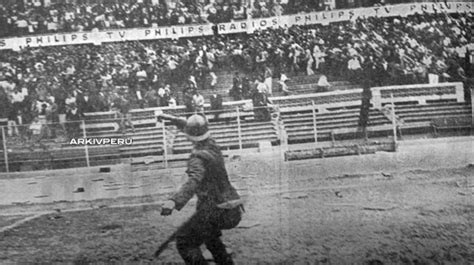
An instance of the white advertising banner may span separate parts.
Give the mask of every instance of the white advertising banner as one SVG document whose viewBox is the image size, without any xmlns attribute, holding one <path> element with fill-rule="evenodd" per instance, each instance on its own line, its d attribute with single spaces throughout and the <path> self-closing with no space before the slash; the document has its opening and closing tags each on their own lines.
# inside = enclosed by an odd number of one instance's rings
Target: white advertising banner
<svg viewBox="0 0 474 265">
<path fill-rule="evenodd" d="M 0 39 L 0 49 L 12 49 L 17 50 L 26 47 L 39 47 L 64 45 L 87 44 L 94 44 L 99 45 L 106 42 L 116 42 L 138 40 L 171 39 L 176 39 L 184 37 L 193 37 L 204 36 L 213 34 L 212 25 L 207 24 L 205 25 L 193 25 L 151 28 L 130 29 L 93 32 L 79 32 L 58 34 L 38 35 L 14 38 Z"/>
<path fill-rule="evenodd" d="M 326 25 L 330 23 L 351 20 L 362 17 L 388 17 L 412 15 L 416 13 L 460 13 L 473 12 L 474 4 L 470 2 L 442 2 L 438 3 L 415 3 L 363 8 L 335 10 L 265 18 L 257 19 L 251 19 L 240 21 L 217 24 L 218 34 L 229 34 L 246 32 L 249 33 L 262 29 L 283 27 L 291 25 L 301 25 L 322 24 Z M 100 45 L 101 43 L 140 40 L 169 39 L 176 39 L 186 37 L 195 37 L 213 35 L 212 24 L 203 24 L 201 25 L 191 25 L 164 27 L 131 29 L 116 30 L 93 32 L 79 32 L 59 34 L 38 35 L 13 38 L 0 39 L 0 49 L 9 49 L 18 50 L 25 47 L 35 47 L 65 45 L 84 44 L 93 44 Z"/>
</svg>

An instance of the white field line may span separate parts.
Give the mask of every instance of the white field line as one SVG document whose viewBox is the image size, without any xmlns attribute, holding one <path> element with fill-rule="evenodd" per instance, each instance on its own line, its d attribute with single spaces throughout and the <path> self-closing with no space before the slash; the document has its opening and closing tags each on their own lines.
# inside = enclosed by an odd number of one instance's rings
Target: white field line
<svg viewBox="0 0 474 265">
<path fill-rule="evenodd" d="M 14 223 L 10 225 L 0 228 L 0 233 L 10 230 L 21 225 L 22 224 L 34 219 L 38 218 L 48 213 L 44 212 L 40 212 L 42 213 L 36 213 L 35 215 L 31 216 L 29 216 Z"/>
</svg>

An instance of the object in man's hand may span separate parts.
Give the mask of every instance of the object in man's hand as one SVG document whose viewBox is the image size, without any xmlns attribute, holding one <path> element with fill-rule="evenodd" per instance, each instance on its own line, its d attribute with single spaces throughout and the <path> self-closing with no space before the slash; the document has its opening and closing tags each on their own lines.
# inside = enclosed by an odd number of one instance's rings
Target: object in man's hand
<svg viewBox="0 0 474 265">
<path fill-rule="evenodd" d="M 167 200 L 169 201 L 165 201 L 163 205 L 162 204 L 161 215 L 163 216 L 167 216 L 171 215 L 172 212 L 175 207 L 175 202 L 171 200 Z"/>
<path fill-rule="evenodd" d="M 167 114 L 162 113 L 162 114 L 157 115 L 157 119 L 158 121 L 162 121 L 167 120 L 165 121 L 170 121 L 171 124 L 177 126 L 181 131 L 186 125 L 186 119 Z"/>
</svg>

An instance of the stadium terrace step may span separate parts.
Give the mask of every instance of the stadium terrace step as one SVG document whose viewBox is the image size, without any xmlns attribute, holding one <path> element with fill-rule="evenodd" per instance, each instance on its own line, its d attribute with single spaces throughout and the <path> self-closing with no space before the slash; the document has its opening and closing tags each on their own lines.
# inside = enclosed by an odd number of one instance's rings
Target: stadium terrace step
<svg viewBox="0 0 474 265">
<path fill-rule="evenodd" d="M 229 131 L 225 133 L 213 134 L 212 133 L 214 141 L 215 140 L 219 143 L 227 141 L 237 141 L 238 143 L 238 132 L 236 131 Z M 245 132 L 247 133 L 241 135 L 243 140 L 243 138 L 249 138 L 259 136 L 266 136 L 269 138 L 273 138 L 271 137 L 276 136 L 276 131 L 272 128 L 267 128 L 269 129 L 249 132 Z M 174 146 L 179 146 L 185 144 L 191 143 L 185 136 L 181 136 L 174 140 L 175 141 L 173 145 Z"/>
<path fill-rule="evenodd" d="M 258 146 L 260 140 L 261 141 L 270 141 L 276 143 L 278 140 L 276 135 L 270 139 L 268 135 L 264 135 L 266 136 L 260 136 L 244 137 L 242 138 L 242 142 L 243 148 L 256 147 Z M 222 150 L 231 149 L 238 149 L 239 147 L 239 143 L 238 139 L 229 139 L 225 140 L 216 140 L 216 141 L 220 146 Z M 173 146 L 173 152 L 175 153 L 179 153 L 190 152 L 192 148 L 192 144 L 185 145 Z"/>
<path fill-rule="evenodd" d="M 355 134 L 360 132 L 358 127 L 356 123 L 355 125 L 348 127 L 340 128 L 336 128 L 328 130 L 322 130 L 317 132 L 318 141 L 330 141 L 333 137 L 339 139 L 353 139 L 358 136 Z M 296 132 L 288 136 L 288 141 L 290 144 L 299 142 L 303 142 L 314 141 L 314 134 L 312 130 L 309 130 L 305 132 Z M 391 134 L 393 130 L 392 125 L 386 124 L 375 124 L 367 127 L 367 131 L 372 134 L 376 133 L 377 134 L 384 133 L 386 136 Z"/>
<path fill-rule="evenodd" d="M 434 103 L 422 104 L 415 104 L 417 103 L 409 104 L 395 104 L 395 109 L 403 109 L 422 108 L 427 108 L 425 109 L 434 108 L 440 108 L 459 107 L 471 107 L 465 103 L 461 102 L 432 102 Z"/>
<path fill-rule="evenodd" d="M 316 113 L 316 120 L 322 120 L 340 118 L 352 117 L 354 116 L 359 117 L 360 113 L 360 109 L 352 109 L 348 110 L 340 110 L 321 113 Z M 311 109 L 312 108 L 308 106 L 306 110 L 302 110 L 298 112 L 287 112 L 281 113 L 280 118 L 284 120 L 300 119 L 302 118 L 313 119 L 313 114 Z M 369 113 L 370 116 L 374 116 L 383 115 L 380 111 L 375 109 L 371 109 Z"/>
<path fill-rule="evenodd" d="M 344 125 L 344 123 L 349 122 L 356 121 L 360 120 L 358 115 L 353 115 L 355 116 L 341 118 L 325 119 L 316 119 L 316 124 L 318 127 L 322 127 L 335 124 L 339 124 Z M 291 127 L 297 127 L 306 124 L 313 124 L 313 119 L 311 118 L 303 118 L 301 119 L 297 119 L 285 120 L 283 121 L 286 128 Z M 369 117 L 369 123 L 371 122 L 380 120 L 381 121 L 389 122 L 389 120 L 385 118 L 385 117 L 381 115 L 380 115 L 375 116 L 373 115 Z"/>
<path fill-rule="evenodd" d="M 395 110 L 396 115 L 397 115 L 406 122 L 425 121 L 429 121 L 433 119 L 438 118 L 445 116 L 452 116 L 467 115 L 471 114 L 472 115 L 470 106 L 463 104 L 454 104 L 453 103 L 446 105 L 428 105 L 406 106 L 397 106 Z"/>
<path fill-rule="evenodd" d="M 354 119 L 352 120 L 345 120 L 343 121 L 324 124 L 317 124 L 316 128 L 318 131 L 335 129 L 347 127 L 358 126 L 358 119 Z M 285 125 L 285 129 L 287 132 L 289 134 L 295 131 L 303 130 L 308 129 L 313 130 L 313 125 L 312 121 L 308 121 L 310 122 L 302 122 L 299 126 L 295 125 L 293 126 L 289 126 Z M 383 124 L 391 124 L 385 119 L 381 119 L 373 120 L 373 119 L 369 122 L 368 126 Z"/>
<path fill-rule="evenodd" d="M 266 133 L 271 132 L 275 132 L 275 128 L 271 124 L 269 125 L 264 125 L 257 127 L 247 127 L 241 128 L 241 134 L 242 136 L 249 135 Z M 233 136 L 238 134 L 238 129 L 237 127 L 231 128 L 225 128 L 225 127 L 218 130 L 216 130 L 210 129 L 211 135 L 212 133 L 214 139 L 217 139 L 229 137 L 229 134 Z M 181 139 L 186 139 L 185 135 L 183 133 L 179 133 L 176 137 L 175 141 L 179 141 Z"/>
<path fill-rule="evenodd" d="M 161 142 L 163 138 L 161 131 L 160 133 L 159 133 L 152 135 L 140 135 L 128 137 L 124 137 L 127 139 L 131 139 L 133 142 L 134 143 L 141 143 L 144 141 L 157 141 Z"/>
<path fill-rule="evenodd" d="M 155 168 L 164 168 L 164 160 L 165 158 L 163 154 L 158 156 L 154 155 L 149 156 L 141 157 L 136 157 L 131 159 L 132 171 L 149 170 Z M 182 167 L 186 166 L 187 161 L 189 158 L 189 154 L 173 154 L 166 157 L 168 161 L 168 166 L 172 167 L 176 167 L 178 166 Z"/>
<path fill-rule="evenodd" d="M 118 131 L 110 130 L 105 130 L 86 132 L 88 137 L 132 137 L 138 135 L 149 135 L 158 133 L 162 132 L 162 127 L 150 127 L 148 128 L 135 128 L 135 132 L 132 132 L 131 129 L 127 129 L 127 133 L 122 133 Z"/>
<path fill-rule="evenodd" d="M 327 131 L 339 129 L 341 128 L 358 127 L 358 120 L 354 120 L 352 121 L 346 121 L 343 123 L 328 124 L 323 126 L 324 125 L 317 126 L 316 128 L 318 132 L 323 131 Z M 288 135 L 302 131 L 311 131 L 311 133 L 314 129 L 311 121 L 306 123 L 302 123 L 301 126 L 285 127 L 286 131 L 287 131 Z M 389 125 L 391 124 L 386 121 L 387 120 L 380 119 L 378 120 L 369 122 L 368 126 Z"/>
<path fill-rule="evenodd" d="M 310 93 L 323 92 L 316 83 L 314 84 L 308 84 L 296 85 L 289 87 L 289 90 L 294 93 L 304 94 L 305 93 Z M 331 85 L 328 89 L 329 91 L 344 90 L 354 89 L 361 88 L 359 85 L 342 83 L 337 85 L 335 85 L 331 83 Z"/>
<path fill-rule="evenodd" d="M 431 125 L 432 126 L 434 130 L 434 134 L 436 137 L 438 136 L 440 131 L 455 131 L 467 129 L 473 130 L 472 125 L 472 114 L 470 115 L 459 116 L 451 117 L 447 117 L 439 118 L 432 120 Z"/>
<path fill-rule="evenodd" d="M 439 113 L 452 113 L 462 111 L 470 111 L 470 109 L 466 107 L 451 106 L 449 107 L 436 107 L 426 108 L 422 107 L 416 108 L 409 108 L 411 109 L 405 108 L 401 108 L 395 109 L 395 113 L 398 114 L 409 115 L 415 113 L 415 114 L 420 112 L 436 114 Z"/>
<path fill-rule="evenodd" d="M 301 102 L 301 104 L 292 104 L 291 106 L 287 106 L 281 107 L 280 105 L 280 115 L 284 116 L 285 115 L 290 115 L 310 113 L 311 113 L 312 116 L 312 104 L 307 102 Z M 355 112 L 360 110 L 360 106 L 352 108 L 339 108 L 336 110 L 330 110 L 323 112 L 318 112 L 318 110 L 316 110 L 316 114 L 319 115 L 324 115 L 332 113 L 333 113 Z"/>
<path fill-rule="evenodd" d="M 87 166 L 85 149 L 82 147 L 68 147 L 70 148 L 65 148 L 49 150 L 35 150 L 27 152 L 10 152 L 8 158 L 9 164 L 9 168 L 11 171 L 47 169 L 55 169 L 72 167 Z M 120 161 L 119 149 L 114 146 L 108 146 L 92 147 L 92 146 L 88 148 L 90 166 L 101 165 L 116 163 Z"/>
<path fill-rule="evenodd" d="M 160 144 L 156 143 L 155 144 L 151 143 L 152 144 L 142 145 L 131 145 L 120 149 L 120 156 L 123 157 L 139 156 L 150 155 L 159 155 L 163 154 L 163 146 L 160 142 Z"/>
<path fill-rule="evenodd" d="M 442 114 L 434 116 L 427 117 L 425 116 L 417 117 L 403 118 L 404 123 L 406 124 L 418 122 L 426 122 L 431 123 L 434 119 L 443 118 L 453 118 L 465 115 L 469 115 L 469 113 L 459 113 L 455 114 Z"/>
<path fill-rule="evenodd" d="M 319 79 L 320 79 L 321 75 L 309 75 L 311 76 L 306 75 L 302 75 L 300 76 L 289 76 L 289 80 L 287 81 L 287 85 L 289 86 L 303 84 L 314 83 L 318 83 Z"/>
<path fill-rule="evenodd" d="M 153 139 L 162 139 L 163 137 L 163 133 L 160 129 L 159 131 L 152 132 L 141 134 L 128 134 L 112 133 L 108 133 L 92 135 L 87 135 L 87 138 L 118 138 L 131 139 L 134 141 L 139 141 L 139 140 L 152 138 Z"/>
<path fill-rule="evenodd" d="M 150 144 L 162 144 L 163 142 L 163 138 L 154 138 L 156 139 L 150 138 L 145 138 L 147 139 L 135 140 L 134 139 L 133 144 L 129 145 L 123 145 L 119 147 L 121 148 L 119 149 L 124 150 L 131 146 L 147 145 Z"/>
<path fill-rule="evenodd" d="M 242 122 L 241 125 L 241 131 L 253 130 L 257 130 L 263 128 L 273 128 L 273 124 L 269 122 L 259 123 L 250 123 Z M 232 124 L 228 124 L 230 125 L 225 124 L 215 125 L 209 126 L 209 130 L 213 133 L 219 134 L 221 130 L 225 130 L 226 132 L 229 128 L 230 129 L 237 131 L 238 129 L 238 125 L 239 124 L 236 123 Z"/>
<path fill-rule="evenodd" d="M 419 112 L 396 112 L 398 116 L 410 118 L 411 117 L 419 117 L 421 113 L 424 113 L 423 117 L 430 117 L 439 115 L 450 114 L 466 114 L 470 113 L 470 110 L 466 109 L 450 109 L 430 110 L 425 110 L 421 109 L 417 111 Z"/>
</svg>

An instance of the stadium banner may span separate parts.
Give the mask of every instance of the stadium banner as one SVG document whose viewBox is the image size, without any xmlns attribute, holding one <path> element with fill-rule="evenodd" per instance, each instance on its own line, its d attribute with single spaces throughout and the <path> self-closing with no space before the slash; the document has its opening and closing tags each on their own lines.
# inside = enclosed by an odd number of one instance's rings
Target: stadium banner
<svg viewBox="0 0 474 265">
<path fill-rule="evenodd" d="M 418 13 L 462 13 L 474 11 L 474 4 L 467 2 L 442 2 L 438 3 L 415 3 L 362 8 L 316 12 L 259 19 L 254 19 L 243 21 L 218 24 L 219 34 L 227 34 L 243 32 L 252 32 L 269 28 L 275 28 L 296 25 L 302 25 L 321 24 L 326 25 L 330 23 L 352 20 L 365 17 L 392 17 L 412 15 Z"/>
<path fill-rule="evenodd" d="M 293 25 L 302 25 L 321 24 L 326 25 L 330 23 L 344 21 L 352 20 L 365 17 L 392 17 L 412 15 L 416 13 L 462 13 L 474 11 L 474 4 L 469 2 L 441 2 L 439 3 L 414 3 L 382 6 L 362 8 L 325 11 L 275 17 L 252 19 L 218 24 L 217 29 L 219 34 L 248 33 L 252 33 L 259 30 L 282 27 Z M 214 35 L 212 24 L 201 24 L 199 25 L 190 25 L 116 30 L 84 32 L 79 32 L 59 34 L 38 35 L 14 38 L 0 39 L 0 49 L 9 49 L 18 50 L 25 47 L 37 47 L 82 44 L 91 44 L 100 45 L 101 43 L 140 40 L 171 39 L 176 39 L 186 37 L 196 37 Z"/>
<path fill-rule="evenodd" d="M 141 40 L 168 39 L 176 39 L 184 37 L 194 37 L 211 35 L 213 34 L 212 25 L 208 24 L 202 25 L 191 25 L 179 26 L 131 29 L 116 30 L 89 32 L 80 32 L 56 34 L 38 35 L 4 39 L 0 39 L 0 50 L 5 49 L 9 49 L 18 50 L 27 47 L 36 47 L 55 46 L 66 45 L 91 44 L 100 45 L 101 43 L 114 42 Z"/>
</svg>

